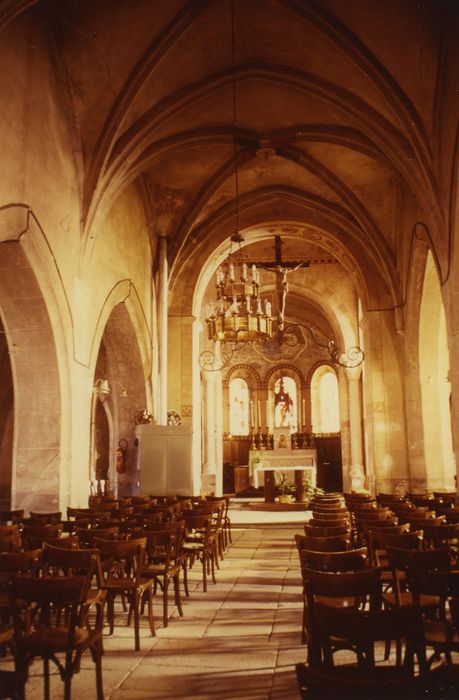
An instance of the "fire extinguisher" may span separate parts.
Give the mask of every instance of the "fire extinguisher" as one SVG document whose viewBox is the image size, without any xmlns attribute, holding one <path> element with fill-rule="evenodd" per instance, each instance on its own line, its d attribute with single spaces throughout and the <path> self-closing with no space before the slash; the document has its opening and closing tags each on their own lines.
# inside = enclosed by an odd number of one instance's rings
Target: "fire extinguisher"
<svg viewBox="0 0 459 700">
<path fill-rule="evenodd" d="M 128 446 L 128 442 L 124 439 L 118 441 L 118 446 L 115 451 L 115 464 L 117 473 L 124 473 L 126 470 L 126 459 Z"/>
</svg>

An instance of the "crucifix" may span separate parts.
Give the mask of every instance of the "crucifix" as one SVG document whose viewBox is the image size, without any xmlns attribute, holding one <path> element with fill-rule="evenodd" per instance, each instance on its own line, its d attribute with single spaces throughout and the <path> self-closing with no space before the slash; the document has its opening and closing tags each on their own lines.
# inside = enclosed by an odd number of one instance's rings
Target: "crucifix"
<svg viewBox="0 0 459 700">
<path fill-rule="evenodd" d="M 309 261 L 288 260 L 286 261 L 282 260 L 282 241 L 280 235 L 274 237 L 274 246 L 275 260 L 266 262 L 256 261 L 257 267 L 274 272 L 276 276 L 276 292 L 278 331 L 282 332 L 284 328 L 286 298 L 288 291 L 288 281 L 287 274 L 301 268 L 306 268 L 310 265 Z"/>
</svg>

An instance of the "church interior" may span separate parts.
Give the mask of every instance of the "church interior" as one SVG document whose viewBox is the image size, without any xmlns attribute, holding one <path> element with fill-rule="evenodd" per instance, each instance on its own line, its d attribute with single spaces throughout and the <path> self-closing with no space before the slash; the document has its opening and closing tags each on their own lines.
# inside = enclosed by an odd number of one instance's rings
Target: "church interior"
<svg viewBox="0 0 459 700">
<path fill-rule="evenodd" d="M 459 263 L 459 4 L 452 0 L 1 0 L 0 234 L 0 511 L 51 512 L 87 507 L 89 496 L 261 496 L 275 505 L 278 497 L 262 466 L 312 464 L 312 483 L 326 492 L 385 494 L 457 492 L 459 433 Z M 279 688 L 259 697 L 296 697 Z M 300 487 L 296 472 L 286 473 Z"/>
</svg>

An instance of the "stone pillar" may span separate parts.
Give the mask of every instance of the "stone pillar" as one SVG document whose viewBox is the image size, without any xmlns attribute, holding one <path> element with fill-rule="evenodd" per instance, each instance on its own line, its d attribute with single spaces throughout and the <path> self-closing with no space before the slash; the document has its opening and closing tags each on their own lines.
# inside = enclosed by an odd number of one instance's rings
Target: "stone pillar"
<svg viewBox="0 0 459 700">
<path fill-rule="evenodd" d="M 214 381 L 214 394 L 215 416 L 215 430 L 214 434 L 215 444 L 215 487 L 214 494 L 220 496 L 223 492 L 223 392 L 221 371 L 213 373 L 217 375 Z"/>
<path fill-rule="evenodd" d="M 204 437 L 204 459 L 202 469 L 202 486 L 204 490 L 211 490 L 215 482 L 215 477 L 217 469 L 216 428 L 216 413 L 217 409 L 215 401 L 216 392 L 215 387 L 217 377 L 216 372 L 210 371 L 202 371 L 202 380 L 204 389 L 203 394 L 204 403 L 203 410 L 205 418 L 203 425 Z"/>
<path fill-rule="evenodd" d="M 363 462 L 362 418 L 361 397 L 361 389 L 360 380 L 362 372 L 362 366 L 354 368 L 346 368 L 345 373 L 348 381 L 349 403 L 349 420 L 350 432 L 351 464 L 350 473 L 352 489 L 360 489 L 365 487 L 365 474 Z"/>
<path fill-rule="evenodd" d="M 351 468 L 352 463 L 351 450 L 350 421 L 349 416 L 349 398 L 348 381 L 343 368 L 338 368 L 340 424 L 341 440 L 342 473 L 343 481 L 343 491 L 348 492 L 352 491 Z"/>
<path fill-rule="evenodd" d="M 167 383 L 168 367 L 168 272 L 167 249 L 167 238 L 164 236 L 159 236 L 159 261 L 158 284 L 158 321 L 159 343 L 159 399 L 158 424 L 163 425 L 167 425 L 168 398 L 168 387 Z"/>
</svg>

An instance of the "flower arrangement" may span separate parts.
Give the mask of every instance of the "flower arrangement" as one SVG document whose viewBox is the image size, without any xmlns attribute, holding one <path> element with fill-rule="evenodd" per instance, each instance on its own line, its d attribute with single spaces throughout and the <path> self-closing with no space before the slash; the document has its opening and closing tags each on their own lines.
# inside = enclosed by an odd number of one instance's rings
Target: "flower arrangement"
<svg viewBox="0 0 459 700">
<path fill-rule="evenodd" d="M 285 474 L 276 475 L 276 486 L 278 490 L 280 495 L 293 495 L 296 491 L 296 487 L 294 483 L 285 476 Z"/>
<path fill-rule="evenodd" d="M 324 493 L 323 489 L 316 486 L 313 486 L 310 473 L 306 472 L 303 479 L 304 491 L 304 497 L 305 501 L 310 501 L 315 495 Z"/>
</svg>

